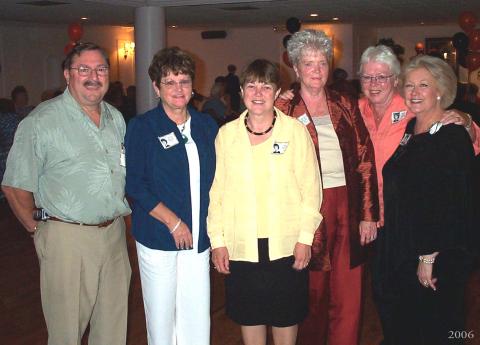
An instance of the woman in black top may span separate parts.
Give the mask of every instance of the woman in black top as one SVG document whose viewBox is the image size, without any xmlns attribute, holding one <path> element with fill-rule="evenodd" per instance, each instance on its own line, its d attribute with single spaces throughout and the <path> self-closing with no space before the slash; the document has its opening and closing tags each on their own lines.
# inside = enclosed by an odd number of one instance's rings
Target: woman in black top
<svg viewBox="0 0 480 345">
<path fill-rule="evenodd" d="M 456 339 L 455 331 L 464 331 L 464 290 L 471 262 L 472 246 L 478 242 L 474 239 L 472 169 L 473 151 L 470 139 L 463 127 L 451 124 L 442 126 L 439 121 L 445 109 L 453 102 L 456 88 L 456 78 L 450 66 L 440 59 L 427 56 L 421 56 L 411 61 L 403 72 L 403 89 L 406 105 L 416 116 L 408 125 L 399 147 L 384 167 L 385 236 L 383 240 L 383 285 L 392 298 L 394 326 L 392 339 L 385 339 L 386 344 L 405 345 L 432 345 L 464 343 L 461 339 Z"/>
</svg>

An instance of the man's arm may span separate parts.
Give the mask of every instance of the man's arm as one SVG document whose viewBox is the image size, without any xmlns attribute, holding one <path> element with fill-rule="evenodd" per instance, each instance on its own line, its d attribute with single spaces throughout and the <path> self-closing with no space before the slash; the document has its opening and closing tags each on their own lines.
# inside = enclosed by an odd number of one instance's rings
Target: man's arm
<svg viewBox="0 0 480 345">
<path fill-rule="evenodd" d="M 22 224 L 29 232 L 34 233 L 38 222 L 33 219 L 33 211 L 35 207 L 33 193 L 25 190 L 13 187 L 2 185 L 2 190 L 8 200 L 9 204 L 15 215 Z"/>
</svg>

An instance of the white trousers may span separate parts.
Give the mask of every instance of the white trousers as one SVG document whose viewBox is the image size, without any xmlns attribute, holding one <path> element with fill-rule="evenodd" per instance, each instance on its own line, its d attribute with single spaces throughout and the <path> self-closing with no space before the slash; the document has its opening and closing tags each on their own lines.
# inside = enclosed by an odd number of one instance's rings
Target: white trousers
<svg viewBox="0 0 480 345">
<path fill-rule="evenodd" d="M 137 242 L 136 244 L 145 312 L 149 345 L 210 345 L 210 289 L 209 266 L 209 249 L 197 254 L 197 249 L 181 251 L 166 251 L 150 249 Z"/>
</svg>

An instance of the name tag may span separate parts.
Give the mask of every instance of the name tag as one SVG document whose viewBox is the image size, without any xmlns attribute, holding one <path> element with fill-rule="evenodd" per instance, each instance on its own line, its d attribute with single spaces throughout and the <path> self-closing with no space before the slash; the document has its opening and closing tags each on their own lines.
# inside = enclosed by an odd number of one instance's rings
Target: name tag
<svg viewBox="0 0 480 345">
<path fill-rule="evenodd" d="M 288 146 L 288 142 L 274 142 L 272 149 L 272 154 L 284 154 Z"/>
<path fill-rule="evenodd" d="M 304 114 L 300 116 L 296 119 L 306 126 L 307 125 L 310 123 L 310 120 L 307 114 Z"/>
<path fill-rule="evenodd" d="M 391 116 L 391 120 L 392 124 L 394 124 L 400 121 L 406 117 L 407 111 L 403 110 L 405 111 L 392 112 Z"/>
<path fill-rule="evenodd" d="M 120 162 L 120 166 L 125 167 L 126 167 L 126 163 L 125 150 L 124 144 L 122 142 L 121 147 Z"/>
<path fill-rule="evenodd" d="M 168 149 L 178 144 L 179 142 L 177 138 L 173 132 L 170 133 L 169 134 L 159 137 L 158 138 L 160 142 L 160 143 L 164 149 Z"/>
<path fill-rule="evenodd" d="M 404 146 L 407 144 L 410 139 L 412 135 L 407 133 L 405 133 L 402 139 L 399 144 L 399 145 Z"/>
</svg>

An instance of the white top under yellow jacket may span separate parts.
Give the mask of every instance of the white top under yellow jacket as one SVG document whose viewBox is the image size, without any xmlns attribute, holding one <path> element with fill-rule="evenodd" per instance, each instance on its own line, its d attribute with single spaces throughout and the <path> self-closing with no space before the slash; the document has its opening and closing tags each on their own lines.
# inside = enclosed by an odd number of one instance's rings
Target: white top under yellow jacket
<svg viewBox="0 0 480 345">
<path fill-rule="evenodd" d="M 236 120 L 226 124 L 220 130 L 215 141 L 217 158 L 215 178 L 210 193 L 210 202 L 207 221 L 207 229 L 211 242 L 212 248 L 227 247 L 230 260 L 258 262 L 257 233 L 259 220 L 268 227 L 261 232 L 268 234 L 270 261 L 292 255 L 296 242 L 312 245 L 314 233 L 323 218 L 319 212 L 322 197 L 319 167 L 311 137 L 303 124 L 276 109 L 277 117 L 269 142 L 270 149 L 265 150 L 264 158 L 270 173 L 259 175 L 264 177 L 265 181 L 255 181 L 253 152 L 244 123 L 245 112 Z M 263 185 L 268 194 L 267 213 L 257 214 L 255 185 Z"/>
</svg>

